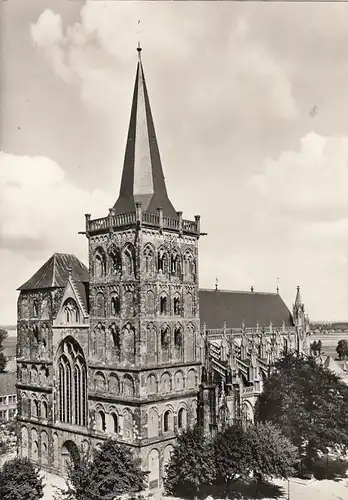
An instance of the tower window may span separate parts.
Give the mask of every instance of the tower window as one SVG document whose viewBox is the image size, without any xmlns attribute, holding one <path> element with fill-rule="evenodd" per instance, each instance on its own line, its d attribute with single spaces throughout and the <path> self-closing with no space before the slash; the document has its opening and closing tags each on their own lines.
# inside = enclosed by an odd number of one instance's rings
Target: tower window
<svg viewBox="0 0 348 500">
<path fill-rule="evenodd" d="M 174 313 L 175 315 L 179 315 L 180 313 L 180 298 L 178 297 L 174 297 L 173 303 L 174 307 Z"/>
<path fill-rule="evenodd" d="M 183 408 L 181 408 L 178 413 L 178 428 L 181 429 L 185 428 L 186 426 L 186 410 Z"/>
<path fill-rule="evenodd" d="M 118 350 L 120 349 L 120 334 L 119 329 L 114 323 L 111 327 L 111 333 L 113 341 L 114 347 L 115 348 Z"/>
<path fill-rule="evenodd" d="M 100 410 L 98 413 L 99 421 L 98 430 L 103 431 L 107 430 L 106 429 L 106 420 L 104 411 Z"/>
<path fill-rule="evenodd" d="M 63 308 L 64 314 L 64 318 L 66 323 L 78 323 L 79 321 L 79 311 L 76 303 L 72 298 L 68 298 L 64 303 Z"/>
<path fill-rule="evenodd" d="M 111 297 L 111 314 L 112 316 L 116 316 L 120 314 L 120 301 L 118 296 L 116 295 L 115 295 Z"/>
<path fill-rule="evenodd" d="M 38 317 L 39 315 L 39 304 L 37 299 L 35 298 L 33 301 L 33 315 L 34 317 Z"/>
<path fill-rule="evenodd" d="M 110 257 L 111 271 L 113 273 L 120 273 L 122 269 L 122 263 L 121 256 L 120 252 L 118 248 L 112 247 L 109 253 Z"/>
<path fill-rule="evenodd" d="M 167 297 L 166 295 L 162 295 L 160 298 L 160 313 L 162 314 L 166 314 L 167 312 Z"/>
<path fill-rule="evenodd" d="M 164 250 L 160 250 L 158 253 L 158 271 L 164 273 L 167 271 L 167 256 Z"/>
<path fill-rule="evenodd" d="M 112 419 L 112 423 L 113 429 L 112 428 L 113 433 L 117 434 L 118 432 L 118 418 L 116 414 L 114 413 L 111 414 Z"/>
<path fill-rule="evenodd" d="M 171 429 L 171 414 L 170 410 L 166 410 L 163 417 L 163 431 L 165 432 L 169 432 Z"/>
<path fill-rule="evenodd" d="M 102 248 L 98 248 L 95 255 L 95 276 L 98 277 L 102 277 L 106 275 L 106 260 L 104 252 Z"/>
</svg>

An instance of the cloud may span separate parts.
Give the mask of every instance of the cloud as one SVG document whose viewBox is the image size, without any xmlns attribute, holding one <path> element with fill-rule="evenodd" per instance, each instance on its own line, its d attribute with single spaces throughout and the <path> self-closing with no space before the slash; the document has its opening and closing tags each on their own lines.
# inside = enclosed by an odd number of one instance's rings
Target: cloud
<svg viewBox="0 0 348 500">
<path fill-rule="evenodd" d="M 0 255 L 2 283 L 0 301 L 0 322 L 12 321 L 15 316 L 16 298 L 16 288 L 29 278 L 54 252 L 75 253 L 86 262 L 87 250 L 87 241 L 77 232 L 84 230 L 84 213 L 92 213 L 92 217 L 105 216 L 112 201 L 103 192 L 96 190 L 90 192 L 80 189 L 68 181 L 62 168 L 49 158 L 39 157 L 17 156 L 0 151 Z"/>
<path fill-rule="evenodd" d="M 222 38 L 208 43 L 206 17 L 209 6 L 178 6 L 170 13 L 170 7 L 143 3 L 134 4 L 117 2 L 88 2 L 80 9 L 81 22 L 70 25 L 63 34 L 60 16 L 49 10 L 45 11 L 31 27 L 32 40 L 58 76 L 67 82 L 80 81 L 82 100 L 91 106 L 115 117 L 119 95 L 128 91 L 129 79 L 123 80 L 125 66 L 134 55 L 133 48 L 136 42 L 136 32 L 140 30 L 148 52 L 160 62 L 161 84 L 168 90 L 176 89 L 187 108 L 214 119 L 217 110 L 223 108 L 228 115 L 235 113 L 237 109 L 242 110 L 244 120 L 248 121 L 263 113 L 285 119 L 292 119 L 297 116 L 297 108 L 290 80 L 290 68 L 274 54 L 271 48 L 255 37 L 249 19 L 240 15 L 234 19 L 226 16 L 215 7 L 211 12 L 213 18 L 220 18 Z M 171 75 L 165 76 L 169 67 L 173 68 L 176 63 L 180 64 L 182 72 L 190 71 L 190 78 L 185 81 L 185 88 L 176 87 Z M 221 76 L 217 86 L 215 76 L 217 72 Z M 137 25 L 137 18 L 141 18 L 141 24 Z M 205 99 L 208 91 L 210 99 Z"/>
<path fill-rule="evenodd" d="M 346 217 L 348 209 L 348 137 L 324 137 L 312 131 L 301 139 L 300 146 L 297 151 L 285 151 L 276 159 L 269 158 L 265 161 L 259 174 L 253 176 L 250 182 L 252 186 L 264 199 L 271 208 L 275 206 L 285 214 L 298 218 L 302 221 L 323 222 L 338 221 Z"/>
</svg>

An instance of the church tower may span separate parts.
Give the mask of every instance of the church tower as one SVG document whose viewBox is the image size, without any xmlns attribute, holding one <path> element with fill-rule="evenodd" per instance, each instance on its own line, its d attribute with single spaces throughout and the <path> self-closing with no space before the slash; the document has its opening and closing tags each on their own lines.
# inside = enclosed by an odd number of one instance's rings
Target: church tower
<svg viewBox="0 0 348 500">
<path fill-rule="evenodd" d="M 107 217 L 94 220 L 86 213 L 86 234 L 89 245 L 90 285 L 89 289 L 90 319 L 88 374 L 89 410 L 92 416 L 93 426 L 92 434 L 97 438 L 109 433 L 135 449 L 141 458 L 144 469 L 149 470 L 149 489 L 161 487 L 164 465 L 168 462 L 177 431 L 195 423 L 197 416 L 197 396 L 200 377 L 200 344 L 198 266 L 198 241 L 200 234 L 200 217 L 196 215 L 194 221 L 184 220 L 181 212 L 176 211 L 168 197 L 143 69 L 140 46 L 138 50 L 138 61 L 119 197 Z"/>
</svg>

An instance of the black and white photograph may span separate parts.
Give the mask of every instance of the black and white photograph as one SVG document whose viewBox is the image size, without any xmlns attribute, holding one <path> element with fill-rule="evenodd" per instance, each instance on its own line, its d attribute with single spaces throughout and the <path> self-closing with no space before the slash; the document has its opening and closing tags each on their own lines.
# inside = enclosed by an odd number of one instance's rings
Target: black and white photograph
<svg viewBox="0 0 348 500">
<path fill-rule="evenodd" d="M 348 2 L 41 0 L 2 0 L 0 12 L 0 500 L 302 500 L 348 500 Z"/>
</svg>

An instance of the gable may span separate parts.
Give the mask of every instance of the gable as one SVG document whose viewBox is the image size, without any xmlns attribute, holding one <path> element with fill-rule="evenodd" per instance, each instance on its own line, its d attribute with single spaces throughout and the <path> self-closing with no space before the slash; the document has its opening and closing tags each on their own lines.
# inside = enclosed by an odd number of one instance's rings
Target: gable
<svg viewBox="0 0 348 500">
<path fill-rule="evenodd" d="M 85 298 L 81 297 L 80 292 L 85 291 L 85 289 L 81 290 L 81 283 L 76 284 L 73 279 L 69 276 L 59 308 L 55 319 L 53 323 L 56 326 L 64 324 L 64 325 L 83 324 L 85 319 L 88 318 L 88 310 L 84 302 Z"/>
</svg>

